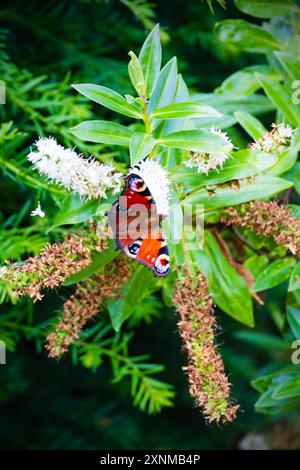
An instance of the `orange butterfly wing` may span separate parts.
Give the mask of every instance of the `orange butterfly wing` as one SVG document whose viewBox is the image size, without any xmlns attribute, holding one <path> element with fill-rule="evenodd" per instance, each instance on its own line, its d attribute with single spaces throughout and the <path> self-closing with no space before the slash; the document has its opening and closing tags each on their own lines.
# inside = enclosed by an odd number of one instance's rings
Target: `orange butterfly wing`
<svg viewBox="0 0 300 470">
<path fill-rule="evenodd" d="M 161 226 L 161 218 L 156 211 L 156 207 L 150 192 L 141 177 L 131 173 L 125 180 L 125 187 L 118 201 L 115 202 L 108 214 L 108 218 L 118 250 L 152 270 L 155 276 L 164 277 L 170 272 L 170 259 L 167 245 L 163 238 Z"/>
</svg>

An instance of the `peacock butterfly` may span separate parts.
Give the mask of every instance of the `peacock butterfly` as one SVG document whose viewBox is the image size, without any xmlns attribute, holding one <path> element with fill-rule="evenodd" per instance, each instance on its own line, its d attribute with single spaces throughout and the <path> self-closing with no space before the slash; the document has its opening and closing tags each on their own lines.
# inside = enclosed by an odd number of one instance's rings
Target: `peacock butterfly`
<svg viewBox="0 0 300 470">
<path fill-rule="evenodd" d="M 151 193 L 144 180 L 140 175 L 133 172 L 124 178 L 125 185 L 124 189 L 119 198 L 112 206 L 108 214 L 108 220 L 112 230 L 117 249 L 130 258 L 138 262 L 153 271 L 154 275 L 161 277 L 167 276 L 170 271 L 170 259 L 167 244 L 163 237 L 161 225 L 162 215 L 158 213 L 156 204 Z"/>
</svg>

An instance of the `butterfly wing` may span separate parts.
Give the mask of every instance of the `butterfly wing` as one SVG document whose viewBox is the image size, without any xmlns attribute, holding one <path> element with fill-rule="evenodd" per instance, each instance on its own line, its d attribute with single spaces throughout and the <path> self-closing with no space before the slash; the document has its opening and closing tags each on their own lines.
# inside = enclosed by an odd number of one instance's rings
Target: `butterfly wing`
<svg viewBox="0 0 300 470">
<path fill-rule="evenodd" d="M 131 173 L 125 180 L 125 187 L 118 201 L 114 203 L 108 215 L 109 222 L 112 229 L 117 249 L 129 257 L 144 265 L 153 271 L 154 275 L 162 277 L 167 275 L 170 270 L 170 262 L 168 248 L 166 243 L 162 236 L 161 223 L 161 218 L 156 211 L 156 207 L 150 192 L 141 177 Z"/>
</svg>

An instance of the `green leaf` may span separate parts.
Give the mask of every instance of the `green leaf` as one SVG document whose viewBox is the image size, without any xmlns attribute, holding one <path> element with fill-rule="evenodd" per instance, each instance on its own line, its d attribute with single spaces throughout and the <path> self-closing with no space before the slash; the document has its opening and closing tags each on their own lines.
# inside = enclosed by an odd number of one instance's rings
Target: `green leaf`
<svg viewBox="0 0 300 470">
<path fill-rule="evenodd" d="M 288 149 L 279 155 L 277 163 L 272 167 L 270 169 L 266 170 L 266 173 L 272 175 L 277 176 L 281 176 L 281 175 L 286 179 L 295 183 L 293 180 L 286 176 L 287 174 L 286 172 L 290 170 L 294 165 L 297 160 L 298 154 L 297 156 L 297 152 L 290 148 L 288 148 Z"/>
<path fill-rule="evenodd" d="M 250 136 L 253 140 L 257 140 L 262 137 L 265 132 L 267 132 L 264 126 L 259 119 L 246 112 L 240 111 L 236 111 L 234 115 L 237 121 Z"/>
<path fill-rule="evenodd" d="M 173 147 L 185 150 L 198 151 L 212 153 L 226 153 L 232 151 L 232 146 L 226 139 L 207 130 L 184 130 L 182 131 L 178 131 L 158 139 L 158 143 L 162 144 L 168 147 Z"/>
<path fill-rule="evenodd" d="M 72 134 L 81 139 L 87 141 L 99 143 L 112 145 L 129 146 L 133 133 L 130 129 L 120 124 L 108 121 L 85 121 L 71 129 Z"/>
<path fill-rule="evenodd" d="M 132 137 L 130 144 L 130 158 L 131 166 L 135 165 L 145 158 L 153 149 L 156 143 L 156 141 L 151 134 L 136 132 Z"/>
<path fill-rule="evenodd" d="M 292 103 L 292 97 L 290 92 L 288 88 L 284 85 L 282 85 L 270 78 L 260 74 L 257 74 L 257 77 L 261 84 L 267 96 L 282 113 L 290 124 L 295 127 L 298 127 L 300 122 L 300 110 L 298 106 Z"/>
<path fill-rule="evenodd" d="M 150 116 L 156 108 L 160 108 L 168 105 L 172 103 L 175 93 L 176 89 L 177 75 L 177 62 L 174 56 L 162 69 L 159 75 L 154 89 L 149 101 L 148 106 L 148 112 Z M 160 122 L 158 121 L 156 125 Z"/>
<path fill-rule="evenodd" d="M 274 261 L 263 270 L 257 278 L 252 289 L 256 292 L 262 291 L 273 287 L 283 282 L 288 279 L 292 271 L 296 261 L 292 258 L 287 258 Z"/>
<path fill-rule="evenodd" d="M 255 379 L 251 381 L 251 384 L 255 389 L 261 393 L 266 392 L 272 383 L 273 380 L 282 375 L 286 376 L 294 373 L 296 367 L 288 362 L 276 362 L 269 363 L 269 364 L 259 371 Z M 266 349 L 269 349 L 268 339 L 267 341 L 267 345 Z M 259 343 L 263 343 L 263 337 Z M 263 348 L 263 344 L 259 346 Z M 272 353 L 272 348 L 270 348 L 270 349 Z"/>
<path fill-rule="evenodd" d="M 193 119 L 193 123 L 197 129 L 209 129 L 213 126 L 217 126 L 218 128 L 222 130 L 233 126 L 236 124 L 236 120 L 233 115 L 227 114 L 223 114 L 221 118 L 199 118 L 201 119 L 195 118 Z"/>
<path fill-rule="evenodd" d="M 156 280 L 151 271 L 142 266 L 138 266 L 125 286 L 124 291 L 121 296 L 117 300 L 113 298 L 109 299 L 107 303 L 112 325 L 115 331 L 119 331 L 124 322 L 131 314 L 138 304 L 142 302 L 144 298 L 150 296 L 148 295 L 159 287 Z"/>
<path fill-rule="evenodd" d="M 229 315 L 238 321 L 247 325 L 253 328 L 254 322 L 252 300 L 246 282 L 236 271 L 230 264 L 224 255 L 219 245 L 213 235 L 209 231 L 205 231 L 205 252 L 209 259 L 211 270 L 209 284 L 212 289 L 212 294 L 215 301 L 220 308 Z"/>
<path fill-rule="evenodd" d="M 267 113 L 274 110 L 275 108 L 274 104 L 265 96 L 261 94 L 255 93 L 255 94 L 244 96 L 246 97 L 238 97 L 238 110 L 247 112 L 254 115 Z M 229 115 L 237 111 L 237 100 L 232 97 L 224 96 L 219 94 L 211 93 L 198 93 L 193 95 L 193 99 L 203 103 L 208 104 L 216 109 L 224 115 Z"/>
<path fill-rule="evenodd" d="M 235 100 L 245 96 L 250 95 L 256 92 L 261 86 L 257 79 L 255 73 L 259 72 L 272 77 L 276 79 L 281 79 L 281 74 L 277 71 L 268 66 L 260 65 L 258 66 L 251 66 L 238 71 L 234 73 L 224 80 L 220 87 L 215 90 L 215 93 L 229 97 Z"/>
<path fill-rule="evenodd" d="M 287 309 L 287 317 L 289 325 L 296 339 L 300 339 L 300 310 L 290 306 L 288 306 Z"/>
<path fill-rule="evenodd" d="M 256 279 L 262 270 L 268 265 L 269 261 L 267 256 L 265 255 L 253 255 L 244 262 L 244 264 L 245 268 L 249 270 Z"/>
<path fill-rule="evenodd" d="M 300 61 L 297 57 L 292 55 L 285 52 L 276 52 L 275 54 L 281 64 L 289 75 L 292 80 L 299 80 L 300 78 Z"/>
<path fill-rule="evenodd" d="M 144 97 L 146 96 L 146 85 L 144 76 L 142 66 L 139 60 L 135 54 L 133 53 L 135 52 L 130 51 L 128 55 L 132 58 L 131 59 L 128 65 L 128 70 L 131 81 L 133 85 L 139 96 Z"/>
<path fill-rule="evenodd" d="M 134 118 L 142 119 L 143 115 L 141 109 L 139 105 L 133 103 L 129 103 L 119 94 L 113 90 L 100 85 L 90 84 L 77 84 L 71 86 L 75 89 L 80 93 L 93 101 L 103 106 L 121 114 Z"/>
<path fill-rule="evenodd" d="M 272 397 L 277 400 L 284 400 L 291 399 L 300 398 L 300 375 L 295 375 L 297 376 L 292 376 L 288 377 L 281 383 L 277 386 L 273 392 Z"/>
<path fill-rule="evenodd" d="M 241 19 L 233 20 L 228 19 L 220 22 L 215 25 L 215 31 L 218 37 L 221 41 L 235 46 L 243 50 L 246 50 L 250 52 L 260 52 L 267 53 L 281 49 L 281 44 L 269 32 L 258 26 Z"/>
<path fill-rule="evenodd" d="M 289 346 L 280 338 L 274 335 L 267 333 L 252 331 L 241 330 L 234 333 L 234 337 L 251 345 L 269 352 L 272 352 L 272 350 L 288 350 Z"/>
<path fill-rule="evenodd" d="M 235 0 L 235 4 L 240 11 L 258 18 L 271 18 L 279 16 L 284 16 L 289 14 L 293 14 L 297 13 L 298 7 L 290 0 L 270 0 Z"/>
<path fill-rule="evenodd" d="M 152 30 L 146 39 L 143 45 L 139 55 L 139 60 L 141 64 L 146 84 L 146 98 L 149 97 L 154 87 L 158 77 L 160 71 L 161 61 L 161 54 L 162 56 L 161 47 L 160 37 L 159 30 L 159 25 L 157 24 Z"/>
<path fill-rule="evenodd" d="M 221 117 L 221 114 L 216 110 L 210 106 L 196 102 L 183 102 L 179 103 L 174 103 L 165 107 L 154 110 L 151 115 L 152 118 L 169 119 L 179 118 L 184 117 L 190 118 L 213 117 Z"/>
<path fill-rule="evenodd" d="M 134 398 L 133 403 L 134 405 L 139 407 L 141 411 L 147 412 L 149 415 L 161 412 L 161 408 L 174 406 L 173 400 L 175 394 L 172 388 L 169 384 L 159 381 L 148 376 L 136 373 L 131 374 L 132 384 L 131 393 Z M 137 364 L 134 369 L 145 369 L 148 373 L 156 373 L 162 371 L 163 367 L 159 365 L 145 364 Z"/>
<path fill-rule="evenodd" d="M 298 262 L 294 268 L 291 275 L 288 290 L 289 292 L 294 291 L 300 288 L 300 262 Z"/>
<path fill-rule="evenodd" d="M 70 224 L 76 224 L 84 222 L 88 219 L 94 216 L 97 212 L 99 204 L 99 200 L 87 200 L 82 198 L 78 195 L 72 192 L 64 201 L 62 206 L 60 210 L 56 215 L 52 223 L 52 225 L 48 230 L 48 232 L 59 226 Z"/>
<path fill-rule="evenodd" d="M 197 187 L 205 186 L 223 183 L 235 179 L 246 178 L 257 174 L 270 167 L 276 163 L 277 159 L 273 155 L 251 149 L 238 151 L 233 153 L 231 158 L 228 158 L 225 162 L 222 169 L 209 171 L 208 175 L 199 173 L 198 174 L 197 169 L 182 168 L 172 173 L 173 179 L 177 182 L 183 184 L 186 192 L 192 191 Z"/>
<path fill-rule="evenodd" d="M 268 389 L 259 399 L 255 404 L 255 410 L 261 413 L 276 414 L 276 415 L 280 413 L 285 414 L 291 412 L 291 405 L 294 404 L 295 409 L 298 409 L 298 403 L 297 399 L 289 398 L 291 399 L 283 399 L 279 400 L 274 398 L 273 394 L 277 387 L 286 380 L 286 375 L 277 375 L 272 381 Z"/>
<path fill-rule="evenodd" d="M 284 178 L 294 183 L 294 187 L 298 193 L 299 195 L 300 193 L 300 163 L 296 162 L 288 172 L 284 174 Z"/>
<path fill-rule="evenodd" d="M 187 196 L 182 202 L 184 204 L 203 204 L 206 210 L 215 209 L 232 205 L 236 205 L 253 200 L 258 199 L 269 198 L 280 192 L 290 188 L 292 184 L 283 179 L 269 176 L 258 176 L 253 183 L 246 180 L 241 180 L 239 183 L 240 188 L 233 188 L 229 186 L 225 188 L 217 188 L 212 195 L 210 194 L 204 189 L 194 192 Z"/>
<path fill-rule="evenodd" d="M 164 120 L 160 127 L 160 131 L 159 135 L 167 135 L 174 132 L 181 130 L 186 122 L 186 118 L 179 118 L 175 119 Z M 176 86 L 175 97 L 174 95 L 173 103 L 181 103 L 189 101 L 190 99 L 189 91 L 180 73 L 177 77 Z"/>
</svg>

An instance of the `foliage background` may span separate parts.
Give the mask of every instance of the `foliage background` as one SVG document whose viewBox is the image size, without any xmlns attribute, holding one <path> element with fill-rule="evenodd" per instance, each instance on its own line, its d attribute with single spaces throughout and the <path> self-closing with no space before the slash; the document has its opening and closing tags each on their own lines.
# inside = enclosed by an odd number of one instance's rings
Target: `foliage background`
<svg viewBox="0 0 300 470">
<path fill-rule="evenodd" d="M 158 20 L 163 28 L 164 62 L 175 54 L 179 60 L 179 67 L 189 85 L 199 91 L 210 92 L 234 71 L 257 62 L 256 54 L 240 54 L 236 49 L 219 42 L 212 31 L 215 22 L 225 18 L 244 18 L 229 0 L 225 11 L 217 2 L 213 2 L 214 14 L 205 1 L 196 0 L 185 2 L 174 0 L 170 9 L 170 2 L 161 1 L 150 4 L 141 0 L 98 0 L 29 2 L 21 1 L 2 1 L 0 12 L 1 27 L 0 48 L 1 71 L 7 86 L 7 104 L 0 110 L 2 122 L 13 122 L 0 128 L 2 143 L 7 143 L 6 152 L 0 154 L 1 176 L 0 223 L 1 260 L 8 258 L 16 259 L 26 252 L 38 253 L 46 241 L 41 230 L 37 229 L 25 238 L 15 230 L 30 225 L 29 208 L 42 196 L 46 206 L 47 196 L 23 184 L 27 176 L 8 171 L 7 155 L 23 164 L 28 147 L 38 135 L 56 135 L 65 145 L 75 144 L 87 154 L 90 147 L 69 134 L 67 129 L 92 115 L 109 120 L 110 113 L 102 108 L 93 109 L 87 101 L 83 102 L 71 89 L 71 83 L 90 82 L 99 83 L 123 92 L 129 87 L 126 58 L 128 50 L 138 50 L 148 31 Z M 94 373 L 66 357 L 59 362 L 47 359 L 38 332 L 22 327 L 21 317 L 33 314 L 40 324 L 59 306 L 60 298 L 48 294 L 46 300 L 34 306 L 20 303 L 13 307 L 2 306 L 6 324 L 2 323 L 3 335 L 10 321 L 14 323 L 13 334 L 6 340 L 12 344 L 7 359 L 7 365 L 0 368 L 0 447 L 35 449 L 106 449 L 146 448 L 177 449 L 220 449 L 237 448 L 240 439 L 251 431 L 269 433 L 281 426 L 292 425 L 298 416 L 294 413 L 281 418 L 254 413 L 254 404 L 258 396 L 249 383 L 255 372 L 272 357 L 272 351 L 242 343 L 234 333 L 242 328 L 226 315 L 219 316 L 221 329 L 225 331 L 220 337 L 221 351 L 233 385 L 233 394 L 244 410 L 233 425 L 221 429 L 207 426 L 198 411 L 194 409 L 181 368 L 186 362 L 177 330 L 174 311 L 165 307 L 150 323 L 138 325 L 131 346 L 133 354 L 150 353 L 152 361 L 166 364 L 163 380 L 175 385 L 177 396 L 174 408 L 164 410 L 160 415 L 148 416 L 133 406 L 128 398 L 128 384 L 123 381 L 116 385 L 112 384 L 110 367 L 103 365 Z M 256 329 L 276 332 L 274 324 L 263 307 L 258 307 Z M 282 296 L 281 286 L 268 292 L 273 300 Z"/>
</svg>

